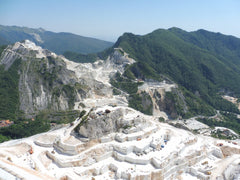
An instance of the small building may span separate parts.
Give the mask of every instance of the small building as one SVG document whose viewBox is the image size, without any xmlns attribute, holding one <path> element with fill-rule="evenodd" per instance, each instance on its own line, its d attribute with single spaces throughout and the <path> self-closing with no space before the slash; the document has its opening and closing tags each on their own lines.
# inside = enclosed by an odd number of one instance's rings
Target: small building
<svg viewBox="0 0 240 180">
<path fill-rule="evenodd" d="M 14 125 L 14 122 L 9 120 L 0 120 L 0 128 L 4 127 L 8 127 L 12 125 L 13 123 Z"/>
</svg>

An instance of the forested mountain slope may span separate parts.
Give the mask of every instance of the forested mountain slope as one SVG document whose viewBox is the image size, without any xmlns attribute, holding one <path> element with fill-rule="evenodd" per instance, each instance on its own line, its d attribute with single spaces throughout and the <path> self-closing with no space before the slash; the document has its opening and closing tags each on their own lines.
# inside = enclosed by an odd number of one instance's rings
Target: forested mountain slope
<svg viewBox="0 0 240 180">
<path fill-rule="evenodd" d="M 194 32 L 188 32 L 175 28 L 168 29 L 170 30 L 159 29 L 149 34 L 142 36 L 126 33 L 118 39 L 114 47 L 121 47 L 135 59 L 137 60 L 137 63 L 131 66 L 130 68 L 136 78 L 149 79 L 155 79 L 159 78 L 163 75 L 180 85 L 183 91 L 188 97 L 192 96 L 197 99 L 198 99 L 216 109 L 234 112 L 238 112 L 237 108 L 232 104 L 222 99 L 220 95 L 226 93 L 230 93 L 234 96 L 240 97 L 240 58 L 239 54 L 240 50 L 240 39 L 230 36 L 223 35 L 218 33 L 214 33 L 201 30 Z M 197 108 L 199 108 L 193 99 L 188 102 Z M 200 110 L 200 108 L 198 114 L 208 109 L 208 108 Z M 197 109 L 193 111 L 198 111 Z"/>
<path fill-rule="evenodd" d="M 75 34 L 62 32 L 61 33 L 57 33 L 49 31 L 47 31 L 41 28 L 36 29 L 24 27 L 12 26 L 4 26 L 0 25 L 0 45 L 14 43 L 20 41 L 26 40 L 27 39 L 33 42 L 42 47 L 54 52 L 58 54 L 62 54 L 66 51 L 71 51 L 84 54 L 93 53 L 95 53 L 103 50 L 113 45 L 113 43 L 93 38 L 80 36 Z"/>
</svg>

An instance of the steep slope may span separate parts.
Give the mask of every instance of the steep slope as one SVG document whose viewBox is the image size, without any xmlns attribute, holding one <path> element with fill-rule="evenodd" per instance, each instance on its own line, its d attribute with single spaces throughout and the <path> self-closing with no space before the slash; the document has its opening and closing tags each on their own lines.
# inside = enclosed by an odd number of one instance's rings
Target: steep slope
<svg viewBox="0 0 240 180">
<path fill-rule="evenodd" d="M 50 123 L 65 123 L 73 121 L 78 115 L 78 111 L 72 111 L 74 106 L 74 102 L 86 96 L 88 92 L 88 88 L 82 87 L 74 73 L 66 68 L 66 63 L 59 57 L 55 54 L 36 45 L 30 41 L 27 40 L 21 43 L 18 42 L 13 45 L 10 45 L 2 51 L 0 59 L 0 66 L 1 70 L 0 75 L 0 97 L 1 95 L 0 102 L 0 120 L 11 120 L 14 124 L 9 127 L 0 128 L 0 134 L 9 138 L 18 138 L 27 136 L 49 130 L 50 126 Z"/>
<path fill-rule="evenodd" d="M 42 47 L 54 52 L 58 54 L 62 54 L 66 51 L 71 51 L 84 54 L 99 52 L 113 45 L 113 43 L 93 38 L 85 37 L 69 33 L 56 33 L 48 31 L 45 31 L 43 28 L 35 29 L 25 27 L 9 26 L 4 26 L 0 25 L 0 45 L 3 44 L 16 43 L 14 42 L 21 41 L 27 39 L 34 42 L 38 45 L 42 46 Z"/>
<path fill-rule="evenodd" d="M 186 42 L 188 42 L 201 48 L 207 50 L 211 53 L 215 55 L 223 60 L 227 63 L 236 63 L 239 67 L 240 56 L 239 49 L 240 43 L 238 38 L 231 36 L 224 35 L 220 33 L 215 33 L 204 30 L 203 29 L 189 33 L 180 29 L 176 28 L 172 28 L 168 30 L 172 32 Z"/>
<path fill-rule="evenodd" d="M 131 64 L 133 60 L 129 59 L 123 57 L 119 59 L 120 55 L 111 56 L 105 61 L 99 60 L 92 64 L 90 63 L 81 64 L 70 61 L 62 56 L 58 56 L 52 52 L 35 45 L 32 41 L 27 40 L 21 43 L 19 42 L 1 49 L 0 64 L 0 111 L 0 120 L 7 120 L 14 121 L 14 125 L 6 128 L 0 128 L 0 134 L 14 138 L 24 137 L 36 133 L 30 128 L 26 131 L 22 131 L 23 127 L 26 127 L 32 123 L 38 122 L 44 125 L 45 130 L 49 129 L 50 122 L 59 124 L 73 121 L 79 114 L 78 108 L 82 106 L 84 107 L 89 104 L 88 99 L 98 97 L 105 98 L 107 103 L 112 99 L 113 104 L 117 101 L 122 101 L 122 98 L 115 99 L 112 95 L 112 88 L 109 83 L 110 77 L 118 71 L 123 72 L 126 65 Z M 36 125 L 33 125 L 35 129 L 39 128 L 38 132 L 44 131 Z M 124 105 L 127 100 L 123 100 Z M 37 121 L 33 121 L 36 117 Z"/>
<path fill-rule="evenodd" d="M 114 47 L 121 47 L 133 57 L 138 62 L 129 68 L 136 78 L 147 79 L 159 79 L 161 75 L 166 76 L 179 85 L 188 102 L 188 106 L 192 109 L 192 114 L 202 114 L 208 111 L 209 105 L 215 109 L 233 112 L 238 112 L 236 106 L 221 98 L 220 93 L 230 93 L 233 95 L 238 97 L 240 94 L 240 65 L 238 61 L 239 57 L 237 53 L 239 52 L 239 46 L 236 45 L 240 42 L 238 38 L 231 37 L 229 38 L 224 35 L 217 35 L 214 33 L 203 33 L 202 36 L 213 44 L 219 41 L 220 45 L 209 48 L 206 46 L 202 47 L 197 43 L 189 42 L 193 33 L 189 33 L 175 28 L 168 30 L 160 29 L 144 36 L 138 36 L 130 33 L 126 33 L 118 39 Z M 222 46 L 226 42 L 219 40 L 218 36 L 222 37 L 222 39 L 228 39 L 230 45 L 233 40 L 232 46 L 228 45 Z M 220 46 L 225 49 L 225 51 L 221 50 L 220 56 L 217 50 Z M 202 40 L 204 45 L 205 43 L 200 36 L 198 41 Z M 212 39 L 207 36 L 213 36 Z M 198 34 L 199 32 L 194 33 Z"/>
<path fill-rule="evenodd" d="M 71 94 L 66 91 L 71 91 L 77 80 L 73 72 L 67 70 L 64 61 L 60 59 L 53 53 L 49 51 L 45 50 L 31 42 L 27 40 L 23 43 L 16 43 L 12 46 L 7 47 L 2 54 L 1 59 L 1 64 L 4 65 L 5 71 L 12 67 L 12 66 L 18 58 L 20 65 L 16 70 L 21 72 L 19 75 L 19 81 L 18 85 L 19 93 L 19 100 L 20 104 L 19 109 L 23 111 L 26 115 L 30 116 L 35 113 L 47 108 L 55 110 L 65 110 L 70 109 L 74 105 L 70 100 L 75 98 L 74 91 Z"/>
</svg>

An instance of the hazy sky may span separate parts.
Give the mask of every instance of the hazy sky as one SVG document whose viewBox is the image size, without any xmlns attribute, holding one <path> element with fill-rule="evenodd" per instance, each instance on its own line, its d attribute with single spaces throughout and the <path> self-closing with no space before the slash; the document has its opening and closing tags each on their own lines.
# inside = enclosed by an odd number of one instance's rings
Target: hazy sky
<svg viewBox="0 0 240 180">
<path fill-rule="evenodd" d="M 13 25 L 37 28 L 41 27 L 47 30 L 58 32 L 70 32 L 81 35 L 112 41 L 116 41 L 119 36 L 126 32 L 131 32 L 135 34 L 146 34 L 156 29 L 163 28 L 178 27 L 188 31 L 193 31 L 199 29 L 204 29 L 229 35 L 240 37 L 240 0 L 0 0 L 0 24 L 5 25 Z"/>
</svg>

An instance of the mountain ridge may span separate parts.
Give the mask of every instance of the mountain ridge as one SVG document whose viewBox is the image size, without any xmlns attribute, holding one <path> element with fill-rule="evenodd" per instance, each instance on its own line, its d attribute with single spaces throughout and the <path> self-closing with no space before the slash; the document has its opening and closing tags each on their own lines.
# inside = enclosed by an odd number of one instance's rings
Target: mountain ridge
<svg viewBox="0 0 240 180">
<path fill-rule="evenodd" d="M 100 40 L 95 38 L 87 37 L 82 36 L 71 33 L 63 32 L 57 33 L 45 30 L 41 28 L 36 29 L 32 28 L 25 27 L 11 26 L 6 26 L 0 25 L 0 44 L 13 43 L 24 40 L 28 39 L 32 41 L 38 45 L 40 45 L 44 48 L 46 48 L 58 54 L 62 54 L 66 51 L 70 51 L 81 53 L 83 54 L 94 53 L 101 51 L 111 46 L 114 43 L 108 41 Z"/>
<path fill-rule="evenodd" d="M 159 29 L 149 34 L 142 36 L 135 36 L 132 34 L 125 34 L 119 38 L 115 45 L 116 47 L 119 46 L 123 48 L 127 52 L 135 58 L 141 63 L 147 63 L 151 67 L 158 73 L 164 74 L 168 76 L 182 85 L 188 88 L 190 87 L 192 91 L 196 91 L 198 86 L 197 84 L 194 85 L 188 84 L 195 81 L 187 80 L 187 76 L 183 77 L 184 73 L 189 73 L 188 76 L 192 77 L 197 79 L 202 76 L 202 81 L 207 81 L 206 83 L 209 83 L 217 88 L 221 88 L 218 86 L 221 84 L 226 87 L 221 87 L 224 88 L 235 89 L 235 93 L 239 94 L 239 90 L 238 85 L 235 84 L 240 81 L 236 80 L 229 81 L 223 76 L 222 72 L 228 73 L 226 77 L 230 77 L 233 79 L 239 78 L 240 56 L 234 55 L 234 57 L 237 56 L 237 59 L 226 62 L 227 53 L 224 53 L 225 57 L 221 59 L 216 56 L 216 52 L 209 52 L 209 50 L 201 48 L 195 44 L 191 46 L 191 42 L 186 42 L 177 34 L 173 33 L 169 30 Z M 236 38 L 236 41 L 240 42 L 240 40 Z M 205 86 L 203 82 L 202 85 Z M 213 84 L 218 84 L 216 86 Z"/>
</svg>

